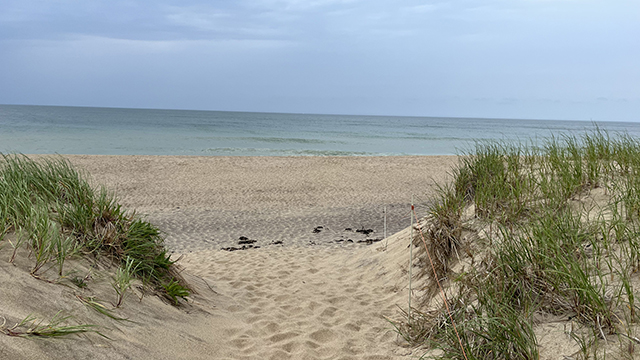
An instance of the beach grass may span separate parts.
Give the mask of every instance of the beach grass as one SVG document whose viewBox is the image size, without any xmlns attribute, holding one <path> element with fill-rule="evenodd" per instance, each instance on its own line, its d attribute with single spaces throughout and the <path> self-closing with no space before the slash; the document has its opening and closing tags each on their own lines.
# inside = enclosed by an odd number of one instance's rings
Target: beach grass
<svg viewBox="0 0 640 360">
<path fill-rule="evenodd" d="M 441 349 L 444 359 L 538 359 L 538 342 L 534 330 L 535 318 L 543 315 L 554 316 L 578 324 L 567 333 L 581 349 L 575 357 L 604 358 L 615 341 L 623 353 L 634 346 L 630 343 L 638 322 L 637 272 L 640 268 L 640 142 L 625 134 L 611 135 L 597 128 L 582 135 L 552 137 L 538 144 L 478 143 L 473 151 L 464 154 L 454 171 L 452 184 L 440 187 L 440 192 L 413 243 L 430 254 L 434 267 L 422 260 L 422 275 L 427 279 L 423 291 L 423 308 L 405 312 L 406 321 L 395 325 L 404 338 L 416 345 L 425 344 Z M 439 282 L 445 290 L 446 307 L 437 286 Z"/>
<path fill-rule="evenodd" d="M 72 256 L 79 255 L 93 259 L 105 259 L 118 267 L 113 284 L 118 296 L 117 307 L 121 304 L 133 278 L 138 278 L 148 287 L 177 305 L 176 292 L 180 294 L 180 298 L 185 298 L 190 294 L 189 286 L 181 276 L 180 272 L 164 246 L 161 232 L 153 225 L 135 214 L 122 208 L 114 195 L 105 189 L 92 187 L 83 175 L 71 166 L 69 162 L 61 157 L 51 157 L 36 161 L 19 154 L 3 154 L 0 164 L 0 243 L 7 241 L 14 248 L 8 261 L 13 262 L 18 251 L 25 248 L 33 261 L 31 274 L 38 279 L 45 265 L 51 264 L 56 267 L 58 276 L 62 277 L 65 261 Z"/>
<path fill-rule="evenodd" d="M 51 319 L 48 323 L 43 323 L 42 319 L 39 322 L 36 317 L 32 315 L 27 316 L 23 320 L 11 327 L 0 326 L 0 331 L 10 336 L 23 337 L 45 337 L 50 338 L 66 336 L 74 334 L 79 334 L 89 332 L 94 332 L 104 337 L 104 335 L 95 330 L 95 326 L 86 324 L 74 325 L 62 325 L 73 317 L 69 316 L 63 316 L 59 311 Z"/>
</svg>

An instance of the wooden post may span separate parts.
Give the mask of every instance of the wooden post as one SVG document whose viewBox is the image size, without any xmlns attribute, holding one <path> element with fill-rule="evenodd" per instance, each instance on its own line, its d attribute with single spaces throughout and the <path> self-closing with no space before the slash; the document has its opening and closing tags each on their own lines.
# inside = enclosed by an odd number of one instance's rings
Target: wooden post
<svg viewBox="0 0 640 360">
<path fill-rule="evenodd" d="M 387 214 L 386 207 L 385 205 L 383 209 L 384 223 L 384 230 L 385 248 L 385 252 L 387 249 L 388 242 L 387 235 Z"/>
<path fill-rule="evenodd" d="M 408 321 L 409 327 L 411 327 L 412 307 L 411 309 L 412 287 L 412 267 L 413 267 L 412 263 L 413 241 L 413 237 L 414 231 L 413 227 L 414 203 L 413 195 L 412 194 L 411 205 L 411 211 L 410 215 L 411 219 L 410 236 L 410 242 L 409 246 L 410 250 L 409 273 L 409 287 L 408 310 Z"/>
</svg>

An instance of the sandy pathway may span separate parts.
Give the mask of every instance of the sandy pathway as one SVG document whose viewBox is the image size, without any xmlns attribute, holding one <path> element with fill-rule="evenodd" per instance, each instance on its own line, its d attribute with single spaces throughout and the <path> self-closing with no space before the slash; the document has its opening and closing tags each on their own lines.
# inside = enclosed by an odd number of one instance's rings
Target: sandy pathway
<svg viewBox="0 0 640 360">
<path fill-rule="evenodd" d="M 228 335 L 228 345 L 235 353 L 230 357 L 240 359 L 386 359 L 405 358 L 411 354 L 411 349 L 400 347 L 391 325 L 383 317 L 398 318 L 398 306 L 406 305 L 407 285 L 403 270 L 407 268 L 404 256 L 408 237 L 394 236 L 385 252 L 384 243 L 363 248 L 335 247 L 287 247 L 248 252 L 203 251 L 190 254 L 182 261 L 190 273 L 201 276 L 211 283 L 215 291 L 227 295 L 230 301 L 220 305 L 220 311 L 227 312 L 238 321 L 231 328 L 224 330 Z"/>
</svg>

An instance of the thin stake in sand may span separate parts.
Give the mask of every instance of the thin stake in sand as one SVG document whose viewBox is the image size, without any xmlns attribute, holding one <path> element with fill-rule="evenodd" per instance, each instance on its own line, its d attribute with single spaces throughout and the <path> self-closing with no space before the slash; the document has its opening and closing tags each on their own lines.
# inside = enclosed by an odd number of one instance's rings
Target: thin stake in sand
<svg viewBox="0 0 640 360">
<path fill-rule="evenodd" d="M 411 308 L 412 286 L 412 263 L 413 241 L 413 223 L 414 203 L 414 197 L 412 194 L 411 205 L 411 217 L 410 215 L 411 220 L 410 231 L 410 242 L 409 246 L 410 250 L 409 273 L 409 286 L 408 309 L 408 319 L 409 327 L 411 327 L 411 314 L 412 310 Z"/>
<path fill-rule="evenodd" d="M 383 233 L 385 241 L 385 245 L 384 249 L 386 252 L 388 244 L 387 233 L 387 217 L 386 206 L 384 206 L 383 209 L 384 228 L 384 233 Z"/>
</svg>

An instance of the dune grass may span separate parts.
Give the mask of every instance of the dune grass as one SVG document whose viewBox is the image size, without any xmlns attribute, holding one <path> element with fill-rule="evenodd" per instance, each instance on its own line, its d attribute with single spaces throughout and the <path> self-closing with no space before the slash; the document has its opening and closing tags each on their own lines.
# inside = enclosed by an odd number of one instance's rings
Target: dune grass
<svg viewBox="0 0 640 360">
<path fill-rule="evenodd" d="M 502 143 L 478 143 L 474 151 L 464 155 L 453 172 L 454 182 L 441 188 L 439 197 L 431 208 L 426 225 L 414 240 L 415 245 L 424 248 L 422 236 L 435 263 L 436 274 L 426 265 L 423 270 L 426 281 L 423 303 L 426 308 L 412 310 L 412 319 L 395 326 L 405 339 L 415 344 L 428 344 L 443 351 L 441 357 L 447 359 L 495 359 L 534 359 L 538 357 L 538 344 L 533 327 L 535 314 L 545 314 L 575 321 L 581 328 L 567 331 L 581 349 L 575 358 L 606 357 L 607 343 L 613 338 L 623 353 L 634 348 L 634 334 L 640 309 L 635 289 L 640 262 L 640 141 L 625 134 L 612 135 L 596 129 L 579 137 L 571 136 L 551 137 L 540 146 Z M 452 318 L 457 326 L 458 338 L 435 287 L 436 280 L 444 284 Z M 451 268 L 464 261 L 471 265 L 455 272 Z"/>
<path fill-rule="evenodd" d="M 0 331 L 10 336 L 23 337 L 45 337 L 50 338 L 66 336 L 74 334 L 79 334 L 89 332 L 93 332 L 105 337 L 105 336 L 93 328 L 96 326 L 83 324 L 79 325 L 62 325 L 63 323 L 68 321 L 72 316 L 62 316 L 60 312 L 57 312 L 48 323 L 44 324 L 42 320 L 38 321 L 36 317 L 30 315 L 18 323 L 11 327 L 5 327 L 3 323 L 0 327 Z"/>
<path fill-rule="evenodd" d="M 94 189 L 80 173 L 66 160 L 60 157 L 35 161 L 23 155 L 3 154 L 0 163 L 0 241 L 7 240 L 14 249 L 8 261 L 13 262 L 18 249 L 27 248 L 33 261 L 31 275 L 38 277 L 44 266 L 49 263 L 56 267 L 59 276 L 63 275 L 65 260 L 74 255 L 80 254 L 86 257 L 107 259 L 119 267 L 113 285 L 119 297 L 116 305 L 120 306 L 133 276 L 174 304 L 178 304 L 175 294 L 179 292 L 181 298 L 186 298 L 190 291 L 163 245 L 163 239 L 158 229 L 132 212 L 125 211 L 117 202 L 116 197 L 104 188 Z"/>
</svg>

